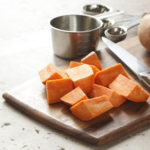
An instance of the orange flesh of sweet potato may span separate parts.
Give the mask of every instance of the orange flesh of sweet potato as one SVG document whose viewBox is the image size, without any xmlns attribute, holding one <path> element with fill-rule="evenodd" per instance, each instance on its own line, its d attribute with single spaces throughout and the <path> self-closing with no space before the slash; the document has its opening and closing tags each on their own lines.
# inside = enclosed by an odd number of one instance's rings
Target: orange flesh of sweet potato
<svg viewBox="0 0 150 150">
<path fill-rule="evenodd" d="M 52 64 L 49 64 L 39 72 L 40 78 L 43 84 L 46 84 L 47 79 L 48 80 L 59 79 L 65 77 L 66 77 L 65 73 L 56 67 Z"/>
<path fill-rule="evenodd" d="M 95 78 L 95 83 L 105 86 L 107 86 L 120 74 L 121 74 L 129 78 L 129 77 L 122 65 L 120 63 L 118 64 L 117 64 L 108 68 L 105 69 L 97 73 L 96 77 Z"/>
<path fill-rule="evenodd" d="M 73 68 L 78 66 L 83 65 L 83 63 L 74 61 L 70 61 L 69 68 Z"/>
<path fill-rule="evenodd" d="M 80 87 L 78 87 L 74 89 L 62 97 L 61 96 L 61 101 L 62 101 L 67 104 L 71 106 L 72 105 L 73 105 L 78 102 L 85 99 L 89 99 L 88 98 L 85 93 L 84 93 Z"/>
<path fill-rule="evenodd" d="M 69 65 L 69 68 L 71 68 L 83 65 L 84 63 L 73 61 L 71 61 Z M 92 69 L 94 73 L 94 75 L 98 74 L 96 73 L 100 71 L 97 67 L 93 65 L 89 65 Z"/>
<path fill-rule="evenodd" d="M 114 107 L 118 107 L 119 106 L 126 101 L 125 97 L 124 97 L 116 92 L 116 91 L 113 90 L 100 85 L 94 84 L 92 89 L 89 93 L 88 96 L 92 98 L 95 97 L 101 96 L 103 95 L 107 95 L 109 99 L 109 100 L 112 104 Z"/>
<path fill-rule="evenodd" d="M 113 91 L 111 97 L 110 96 L 110 101 L 114 107 L 118 107 L 126 101 L 126 98 L 115 91 Z"/>
<path fill-rule="evenodd" d="M 96 66 L 92 65 L 89 66 L 92 68 L 92 69 L 94 73 L 94 76 L 96 76 L 96 74 L 100 71 Z"/>
<path fill-rule="evenodd" d="M 92 69 L 88 65 L 84 64 L 83 65 L 76 67 L 68 69 L 66 72 L 70 78 L 71 78 L 73 82 L 75 87 L 80 87 L 83 91 L 84 92 L 87 94 L 92 88 L 94 83 L 94 73 Z"/>
<path fill-rule="evenodd" d="M 65 79 L 49 80 L 46 82 L 46 88 L 48 103 L 50 104 L 60 102 L 60 98 L 69 92 L 73 89 L 73 85 L 72 80 L 68 78 L 67 80 L 67 78 Z"/>
<path fill-rule="evenodd" d="M 81 101 L 72 106 L 70 109 L 73 114 L 80 119 L 86 121 L 90 120 L 98 116 L 111 109 L 113 106 L 108 99 L 108 97 L 104 95 L 105 96 L 102 96 L 90 99 L 84 100 Z"/>
<path fill-rule="evenodd" d="M 88 54 L 88 55 L 81 59 L 81 62 L 87 64 L 96 66 L 100 71 L 102 68 L 101 64 L 97 55 L 93 50 L 92 52 Z"/>
<path fill-rule="evenodd" d="M 109 85 L 110 88 L 115 90 L 116 91 L 121 95 L 132 101 L 137 102 L 143 102 L 147 100 L 149 96 L 149 94 L 139 85 L 133 81 L 130 80 L 126 77 L 120 74 L 121 75 L 118 75 L 116 79 Z"/>
</svg>

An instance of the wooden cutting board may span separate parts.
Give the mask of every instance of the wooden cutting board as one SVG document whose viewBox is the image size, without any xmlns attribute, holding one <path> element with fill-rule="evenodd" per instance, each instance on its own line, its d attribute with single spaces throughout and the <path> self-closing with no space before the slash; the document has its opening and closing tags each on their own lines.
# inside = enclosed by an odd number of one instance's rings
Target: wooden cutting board
<svg viewBox="0 0 150 150">
<path fill-rule="evenodd" d="M 70 111 L 69 112 L 69 107 L 61 103 L 50 105 L 47 104 L 46 94 L 44 85 L 40 81 L 38 76 L 32 80 L 24 84 L 13 90 L 3 94 L 6 101 L 14 106 L 18 109 L 24 112 L 30 116 L 51 127 L 53 127 L 57 129 L 93 144 L 99 144 L 97 145 L 103 144 L 119 137 L 137 128 L 150 122 L 150 100 L 144 103 L 135 103 L 128 101 L 124 103 L 121 107 L 113 109 L 107 113 L 92 120 L 87 122 L 81 121 L 72 115 Z M 150 69 L 150 55 L 140 44 L 136 36 L 134 38 L 121 42 L 120 45 L 125 48 L 146 64 Z M 103 69 L 114 64 L 118 62 L 109 54 L 104 50 L 100 52 L 100 59 L 102 63 Z M 136 80 L 135 76 L 127 69 L 127 72 Z"/>
</svg>

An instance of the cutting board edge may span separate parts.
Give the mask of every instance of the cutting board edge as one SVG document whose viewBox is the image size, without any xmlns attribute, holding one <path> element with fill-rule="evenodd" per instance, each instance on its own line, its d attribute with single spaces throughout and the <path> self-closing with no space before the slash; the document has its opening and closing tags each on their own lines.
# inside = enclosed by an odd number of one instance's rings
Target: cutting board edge
<svg viewBox="0 0 150 150">
<path fill-rule="evenodd" d="M 77 138 L 81 138 L 86 142 L 90 142 L 88 143 L 98 145 L 99 141 L 99 138 L 92 136 L 88 134 L 84 131 L 80 132 L 78 130 L 60 122 L 52 118 L 50 119 L 47 115 L 42 112 L 40 112 L 37 110 L 33 108 L 28 105 L 23 103 L 19 100 L 13 96 L 6 92 L 2 94 L 2 96 L 5 100 L 7 103 L 16 108 L 20 111 L 32 118 L 41 123 L 41 122 L 49 127 L 51 127 L 58 130 L 73 136 Z"/>
<path fill-rule="evenodd" d="M 148 124 L 149 122 L 150 124 L 150 114 L 147 115 L 139 120 L 137 120 L 133 122 L 128 123 L 127 125 L 113 131 L 109 132 L 109 134 L 105 135 L 104 136 L 99 138 L 99 143 L 98 141 L 97 145 L 102 145 L 114 140 L 119 139 L 119 137 L 120 137 L 129 133 L 130 132 L 134 131 L 140 127 L 141 127 Z"/>
<path fill-rule="evenodd" d="M 127 125 L 113 131 L 109 132 L 109 134 L 101 136 L 101 137 L 92 136 L 86 133 L 84 130 L 79 132 L 78 130 L 62 123 L 52 118 L 51 119 L 46 115 L 44 113 L 37 111 L 39 110 L 34 109 L 28 105 L 23 103 L 19 100 L 13 96 L 6 92 L 2 95 L 6 102 L 13 106 L 18 110 L 26 114 L 30 117 L 35 119 L 35 120 L 43 123 L 48 126 L 61 131 L 70 135 L 72 135 L 77 138 L 82 138 L 85 142 L 89 142 L 91 144 L 98 145 L 102 145 L 114 140 L 119 139 L 119 137 L 120 137 L 132 131 L 149 123 L 150 123 L 150 114 L 145 116 L 145 117 L 135 121 L 127 124 Z"/>
</svg>

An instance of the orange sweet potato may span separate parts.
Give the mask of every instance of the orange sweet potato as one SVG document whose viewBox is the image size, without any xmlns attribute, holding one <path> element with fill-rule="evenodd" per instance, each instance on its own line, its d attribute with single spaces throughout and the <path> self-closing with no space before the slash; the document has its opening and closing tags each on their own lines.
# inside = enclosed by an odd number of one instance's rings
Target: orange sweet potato
<svg viewBox="0 0 150 150">
<path fill-rule="evenodd" d="M 96 66 L 100 71 L 102 68 L 101 64 L 97 55 L 93 50 L 92 52 L 88 54 L 88 55 L 81 59 L 81 62 L 87 64 Z"/>
<path fill-rule="evenodd" d="M 149 96 L 149 95 L 142 87 L 133 81 L 128 79 L 128 78 L 120 74 L 121 75 L 118 75 L 116 79 L 109 85 L 110 88 L 115 90 L 116 91 L 121 95 L 132 101 L 137 102 L 143 102 L 147 100 Z"/>
<path fill-rule="evenodd" d="M 69 92 L 73 89 L 73 85 L 72 80 L 68 78 L 67 80 L 67 78 L 65 79 L 49 80 L 46 82 L 46 88 L 48 103 L 50 104 L 60 102 L 60 98 Z"/>
<path fill-rule="evenodd" d="M 77 87 L 79 86 L 83 91 L 84 92 L 87 94 L 92 88 L 94 83 L 94 73 L 92 69 L 88 65 L 84 64 L 83 65 L 76 67 L 68 69 L 66 72 L 68 75 L 72 80 L 76 88 Z"/>
<path fill-rule="evenodd" d="M 92 89 L 89 93 L 88 96 L 92 98 L 95 97 L 101 96 L 103 95 L 107 95 L 109 99 L 109 100 L 112 104 L 114 107 L 118 107 L 119 106 L 126 101 L 125 97 L 122 96 L 115 91 L 113 90 L 100 85 L 94 84 Z"/>
<path fill-rule="evenodd" d="M 81 101 L 72 106 L 70 109 L 73 114 L 80 119 L 86 121 L 90 120 L 98 116 L 111 109 L 113 106 L 108 99 L 108 97 L 104 95 L 105 96 L 102 96 L 90 99 L 84 100 Z"/>
<path fill-rule="evenodd" d="M 62 97 L 61 96 L 61 101 L 62 101 L 67 104 L 71 106 L 72 105 L 73 105 L 78 102 L 85 99 L 89 99 L 88 98 L 85 93 L 84 93 L 80 87 L 78 87 L 74 89 Z"/>
<path fill-rule="evenodd" d="M 69 68 L 71 68 L 83 65 L 84 63 L 73 61 L 71 61 L 69 65 Z M 96 73 L 100 71 L 97 67 L 93 65 L 89 65 L 92 69 L 94 73 L 94 75 L 98 74 Z"/>
<path fill-rule="evenodd" d="M 56 67 L 52 64 L 49 64 L 39 72 L 40 78 L 43 84 L 46 84 L 46 81 L 49 80 L 57 79 L 64 78 L 66 77 L 65 73 Z"/>
<path fill-rule="evenodd" d="M 96 77 L 95 78 L 95 83 L 105 86 L 107 86 L 120 74 L 122 74 L 129 78 L 129 77 L 122 65 L 120 63 L 118 64 L 117 64 L 108 68 L 105 69 L 97 73 Z"/>
<path fill-rule="evenodd" d="M 70 61 L 69 68 L 77 67 L 78 66 L 83 65 L 83 63 L 74 61 Z"/>
<path fill-rule="evenodd" d="M 94 76 L 96 76 L 96 74 L 100 71 L 97 67 L 93 65 L 89 65 L 92 69 L 94 73 Z"/>
</svg>

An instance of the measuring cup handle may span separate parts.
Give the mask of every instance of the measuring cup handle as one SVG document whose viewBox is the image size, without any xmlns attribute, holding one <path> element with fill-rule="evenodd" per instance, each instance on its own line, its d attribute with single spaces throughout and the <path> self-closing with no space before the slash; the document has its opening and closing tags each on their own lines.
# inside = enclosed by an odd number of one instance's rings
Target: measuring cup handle
<svg viewBox="0 0 150 150">
<path fill-rule="evenodd" d="M 116 16 L 124 13 L 124 11 L 123 10 L 119 11 L 121 10 L 114 10 L 114 11 L 103 14 L 99 15 L 95 15 L 96 18 L 101 19 L 108 18 L 114 16 Z"/>
<path fill-rule="evenodd" d="M 127 30 L 128 30 L 139 24 L 141 20 L 141 17 L 137 18 L 139 19 L 134 20 L 126 25 Z"/>
</svg>

